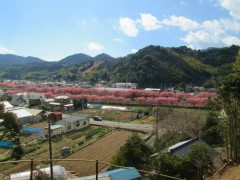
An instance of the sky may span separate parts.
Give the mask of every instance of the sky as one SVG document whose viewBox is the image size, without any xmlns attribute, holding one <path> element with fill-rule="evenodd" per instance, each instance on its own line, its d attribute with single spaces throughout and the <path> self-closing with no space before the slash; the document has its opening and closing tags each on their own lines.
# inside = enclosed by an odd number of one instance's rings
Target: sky
<svg viewBox="0 0 240 180">
<path fill-rule="evenodd" d="M 227 47 L 233 44 L 240 45 L 240 0 L 0 0 L 0 54 L 14 54 L 22 56 L 33 56 L 49 61 L 57 61 L 74 54 L 82 53 L 94 56 L 102 53 L 106 53 L 114 57 L 125 56 L 129 54 L 134 53 L 148 45 L 157 45 L 167 47 L 172 47 L 187 46 L 194 49 L 205 49 L 211 47 Z"/>
</svg>

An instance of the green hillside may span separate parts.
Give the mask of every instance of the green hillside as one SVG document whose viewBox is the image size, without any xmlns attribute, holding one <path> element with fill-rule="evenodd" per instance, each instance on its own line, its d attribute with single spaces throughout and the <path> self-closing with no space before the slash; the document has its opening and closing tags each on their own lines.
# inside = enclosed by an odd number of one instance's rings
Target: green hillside
<svg viewBox="0 0 240 180">
<path fill-rule="evenodd" d="M 0 68 L 0 78 L 11 79 L 20 79 L 54 81 L 66 80 L 69 81 L 88 81 L 88 83 L 93 84 L 103 80 L 111 83 L 118 82 L 132 82 L 136 83 L 141 87 L 160 87 L 167 84 L 168 86 L 178 84 L 182 82 L 188 83 L 192 83 L 195 85 L 201 85 L 212 86 L 215 82 L 213 84 L 213 79 L 218 80 L 223 75 L 230 73 L 239 47 L 238 46 L 234 46 L 223 48 L 211 48 L 204 50 L 193 50 L 184 46 L 176 48 L 169 48 L 150 45 L 138 51 L 137 53 L 128 55 L 125 57 L 115 59 L 106 54 L 102 54 L 93 58 L 88 58 L 91 56 L 84 55 L 85 60 L 79 61 L 79 55 L 75 55 L 65 58 L 64 64 L 62 60 L 58 62 L 48 62 L 24 65 L 4 67 Z M 84 56 L 80 54 L 82 58 Z"/>
</svg>

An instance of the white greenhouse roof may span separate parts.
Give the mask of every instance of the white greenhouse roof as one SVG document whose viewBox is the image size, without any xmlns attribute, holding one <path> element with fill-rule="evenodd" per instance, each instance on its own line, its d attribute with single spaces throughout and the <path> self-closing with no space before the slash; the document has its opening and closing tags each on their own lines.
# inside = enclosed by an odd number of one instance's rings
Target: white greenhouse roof
<svg viewBox="0 0 240 180">
<path fill-rule="evenodd" d="M 17 118 L 21 118 L 26 117 L 33 116 L 31 113 L 24 109 L 19 109 L 11 111 L 11 112 L 15 114 L 16 114 Z"/>
<path fill-rule="evenodd" d="M 13 107 L 8 101 L 2 101 L 4 102 L 0 102 L 1 103 L 5 105 L 3 106 L 7 109 L 9 108 L 13 108 Z"/>
</svg>

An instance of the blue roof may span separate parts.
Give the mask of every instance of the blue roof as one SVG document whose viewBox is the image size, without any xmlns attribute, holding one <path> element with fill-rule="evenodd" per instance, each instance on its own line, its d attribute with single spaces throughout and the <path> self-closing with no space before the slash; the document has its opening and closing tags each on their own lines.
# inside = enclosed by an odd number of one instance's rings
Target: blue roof
<svg viewBox="0 0 240 180">
<path fill-rule="evenodd" d="M 103 174 L 106 174 L 110 176 L 111 178 L 111 180 L 129 180 L 137 178 L 140 178 L 141 176 L 139 172 L 133 167 L 128 167 L 128 169 L 124 169 L 122 168 L 109 171 L 104 172 Z"/>
</svg>

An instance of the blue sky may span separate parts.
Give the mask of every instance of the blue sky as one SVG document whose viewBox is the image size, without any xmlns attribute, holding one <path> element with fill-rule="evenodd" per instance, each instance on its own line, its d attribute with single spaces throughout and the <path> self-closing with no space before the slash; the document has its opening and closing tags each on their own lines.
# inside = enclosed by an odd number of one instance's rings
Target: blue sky
<svg viewBox="0 0 240 180">
<path fill-rule="evenodd" d="M 158 45 L 168 47 L 176 47 L 185 45 L 195 49 L 202 49 L 210 47 L 222 47 L 229 46 L 233 44 L 240 45 L 240 0 L 6 0 L 0 0 L 0 54 L 14 54 L 24 56 L 32 56 L 41 58 L 50 61 L 56 61 L 73 54 L 80 53 L 84 53 L 93 56 L 104 52 L 114 57 L 125 56 L 138 50 L 148 45 Z"/>
</svg>

